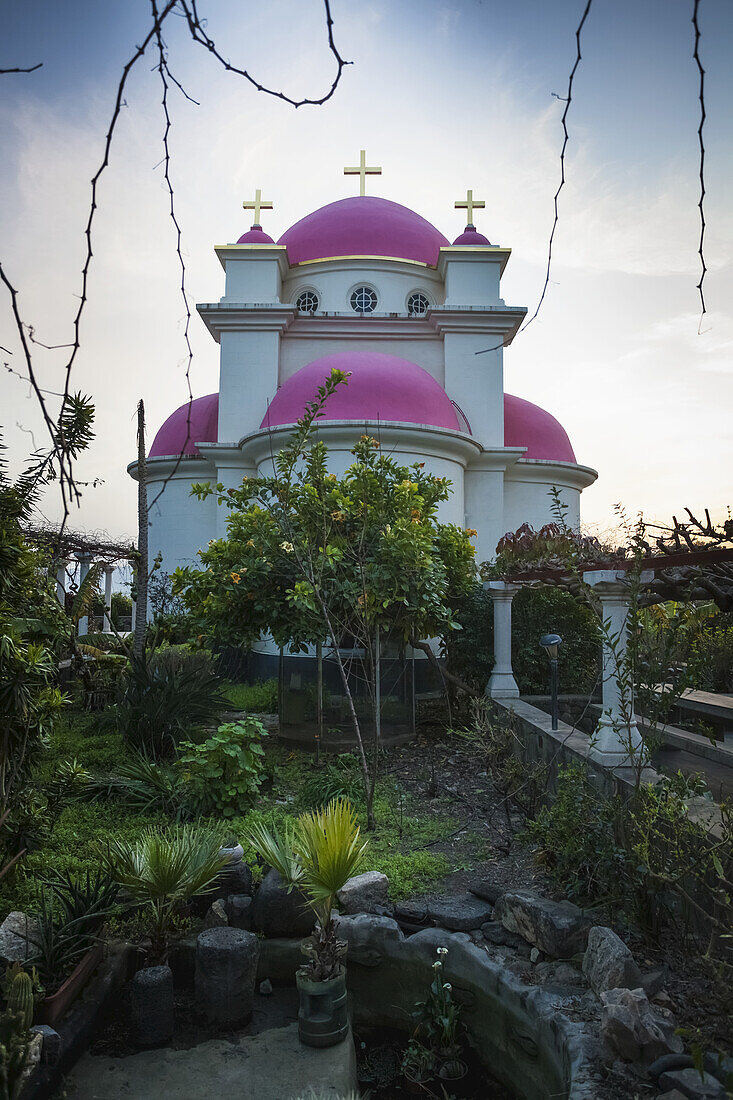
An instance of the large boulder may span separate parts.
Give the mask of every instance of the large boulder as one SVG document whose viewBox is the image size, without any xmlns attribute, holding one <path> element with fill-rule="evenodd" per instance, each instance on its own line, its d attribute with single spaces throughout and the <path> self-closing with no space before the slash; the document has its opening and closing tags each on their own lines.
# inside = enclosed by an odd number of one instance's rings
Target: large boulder
<svg viewBox="0 0 733 1100">
<path fill-rule="evenodd" d="M 663 1055 L 682 1052 L 683 1045 L 679 1037 L 674 1034 L 675 1023 L 671 1013 L 661 1008 L 652 1008 L 643 988 L 627 989 L 617 988 L 601 992 L 601 1035 L 605 1042 L 626 1061 L 643 1063 L 647 1065 Z"/>
<path fill-rule="evenodd" d="M 350 878 L 337 895 L 340 911 L 348 915 L 359 913 L 376 913 L 388 905 L 388 895 L 389 881 L 386 875 L 377 871 L 370 871 Z"/>
<path fill-rule="evenodd" d="M 660 1077 L 659 1082 L 660 1087 L 670 1090 L 676 1090 L 687 1100 L 724 1100 L 728 1094 L 724 1086 L 714 1077 L 706 1072 L 700 1073 L 696 1068 L 687 1068 L 663 1072 Z"/>
<path fill-rule="evenodd" d="M 252 908 L 252 928 L 268 937 L 305 937 L 313 931 L 316 921 L 315 914 L 308 904 L 305 895 L 295 887 L 289 892 L 277 870 L 271 869 L 265 876 L 255 896 Z"/>
<path fill-rule="evenodd" d="M 11 911 L 0 926 L 0 962 L 4 967 L 16 962 L 24 963 L 35 956 L 38 952 L 40 937 L 39 925 L 37 920 L 20 911 Z"/>
<path fill-rule="evenodd" d="M 506 929 L 519 935 L 549 956 L 556 958 L 569 958 L 585 949 L 591 921 L 581 909 L 569 902 L 557 902 L 549 900 L 528 889 L 506 892 L 498 899 L 494 909 L 494 917 L 500 920 Z"/>
<path fill-rule="evenodd" d="M 642 974 L 626 944 L 609 928 L 597 925 L 589 930 L 587 946 L 583 961 L 583 971 L 594 991 L 598 994 L 606 990 L 619 988 L 634 989 L 642 987 Z"/>
<path fill-rule="evenodd" d="M 489 921 L 492 913 L 492 905 L 470 893 L 463 895 L 431 901 L 428 905 L 428 915 L 437 925 L 450 931 L 470 931 L 478 928 Z"/>
</svg>

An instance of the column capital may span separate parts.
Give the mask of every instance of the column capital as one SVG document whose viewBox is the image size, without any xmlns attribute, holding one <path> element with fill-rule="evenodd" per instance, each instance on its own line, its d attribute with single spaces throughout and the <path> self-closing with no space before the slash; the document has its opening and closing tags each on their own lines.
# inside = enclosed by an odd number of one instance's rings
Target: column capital
<svg viewBox="0 0 733 1100">
<path fill-rule="evenodd" d="M 107 563 L 103 565 L 103 572 L 106 574 L 113 574 L 116 568 L 117 568 L 116 564 L 111 564 Z"/>
<path fill-rule="evenodd" d="M 514 596 L 521 590 L 521 585 L 503 581 L 488 581 L 484 583 L 484 589 L 488 591 L 492 599 L 500 601 L 507 600 L 512 600 Z"/>
<path fill-rule="evenodd" d="M 597 592 L 600 597 L 611 599 L 615 598 L 628 599 L 631 584 L 628 571 L 607 569 L 586 571 L 582 574 L 583 581 Z M 647 583 L 653 579 L 654 573 L 650 570 L 643 570 L 640 575 L 639 579 L 641 583 Z"/>
</svg>

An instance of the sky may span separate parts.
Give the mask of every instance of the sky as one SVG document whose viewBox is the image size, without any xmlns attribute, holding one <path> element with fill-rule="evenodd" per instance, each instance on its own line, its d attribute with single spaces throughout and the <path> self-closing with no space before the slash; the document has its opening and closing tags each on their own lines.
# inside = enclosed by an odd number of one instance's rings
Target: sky
<svg viewBox="0 0 733 1100">
<path fill-rule="evenodd" d="M 693 60 L 692 0 L 595 0 L 586 22 L 568 122 L 570 134 L 550 285 L 539 316 L 504 354 L 505 389 L 549 409 L 567 429 L 579 461 L 600 471 L 597 483 L 582 494 L 583 524 L 602 534 L 616 526 L 615 504 L 653 520 L 708 506 L 719 517 L 732 502 L 733 282 L 733 130 L 733 7 L 728 0 L 701 0 L 701 58 L 706 71 L 706 314 L 701 321 L 699 297 L 698 75 Z M 542 289 L 562 141 L 561 117 L 584 0 L 373 0 L 332 0 L 335 40 L 348 65 L 334 95 L 325 106 L 294 108 L 259 92 L 192 43 L 182 19 L 172 16 L 164 29 L 171 71 L 198 105 L 170 91 L 172 172 L 190 303 L 216 300 L 223 292 L 223 273 L 212 246 L 236 240 L 251 224 L 240 204 L 259 186 L 276 207 L 263 215 L 264 228 L 276 239 L 290 224 L 321 205 L 354 193 L 355 182 L 341 173 L 363 149 L 384 174 L 368 179 L 368 191 L 414 208 L 452 240 L 464 226 L 453 204 L 470 188 L 487 203 L 475 221 L 492 242 L 513 249 L 501 286 L 505 301 L 534 310 Z M 0 0 L 0 67 L 44 65 L 32 74 L 0 75 L 0 258 L 18 293 L 22 314 L 45 345 L 68 343 L 80 290 L 91 179 L 100 162 L 121 70 L 150 27 L 148 2 Z M 150 435 L 188 396 L 180 274 L 161 161 L 163 122 L 154 53 L 149 52 L 132 71 L 108 168 L 100 182 L 88 300 L 72 387 L 94 396 L 97 437 L 77 469 L 88 485 L 69 522 L 76 529 L 133 537 L 136 525 L 136 486 L 124 470 L 135 454 L 135 408 L 144 398 Z M 220 52 L 265 84 L 297 97 L 323 95 L 334 77 L 321 0 L 271 0 L 266 4 L 198 0 Z M 0 375 L 0 418 L 12 470 L 44 437 L 40 413 L 27 383 L 5 368 Z M 194 397 L 217 389 L 218 347 L 193 311 L 191 381 Z M 22 370 L 7 294 L 0 289 L 0 361 Z M 42 384 L 58 391 L 65 351 L 35 348 Z M 41 503 L 50 521 L 60 516 L 59 490 L 52 486 Z"/>
</svg>

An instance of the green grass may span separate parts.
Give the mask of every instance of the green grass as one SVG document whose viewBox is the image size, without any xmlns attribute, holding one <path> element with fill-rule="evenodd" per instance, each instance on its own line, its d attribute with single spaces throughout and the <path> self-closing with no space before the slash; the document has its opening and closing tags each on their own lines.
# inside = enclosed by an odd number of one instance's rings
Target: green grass
<svg viewBox="0 0 733 1100">
<path fill-rule="evenodd" d="M 0 917 L 12 908 L 34 909 L 42 876 L 57 871 L 81 872 L 98 867 L 100 851 L 111 838 L 135 840 L 149 825 L 164 827 L 169 821 L 161 814 L 139 813 L 114 797 L 102 802 L 75 802 L 65 806 L 51 832 L 43 836 L 37 848 L 30 851 L 13 876 L 0 884 Z M 457 825 L 448 805 L 428 815 L 421 802 L 402 791 L 390 776 L 379 781 L 374 804 L 377 830 L 369 835 L 370 844 L 362 870 L 380 870 L 390 878 L 390 896 L 395 902 L 430 889 L 451 869 L 449 860 L 429 847 L 454 831 Z M 256 819 L 278 826 L 316 803 L 322 773 L 325 789 L 332 783 L 334 770 L 345 774 L 362 830 L 366 823 L 358 763 L 352 754 L 327 762 L 321 773 L 316 769 L 311 754 L 287 748 L 268 738 L 264 743 L 270 788 L 259 797 L 254 807 L 221 825 L 223 833 L 233 830 L 239 837 Z M 60 720 L 43 755 L 37 778 L 43 782 L 52 778 L 60 762 L 74 758 L 95 774 L 108 775 L 127 755 L 127 748 L 118 732 L 99 732 L 99 715 L 69 710 Z M 232 685 L 230 691 L 244 692 L 268 689 L 267 685 Z M 256 875 L 265 869 L 258 866 L 253 852 L 244 853 Z"/>
<path fill-rule="evenodd" d="M 231 703 L 234 709 L 245 711 L 249 713 L 276 713 L 278 709 L 278 683 L 276 678 L 251 684 L 239 683 L 228 683 L 224 689 L 224 693 Z"/>
</svg>

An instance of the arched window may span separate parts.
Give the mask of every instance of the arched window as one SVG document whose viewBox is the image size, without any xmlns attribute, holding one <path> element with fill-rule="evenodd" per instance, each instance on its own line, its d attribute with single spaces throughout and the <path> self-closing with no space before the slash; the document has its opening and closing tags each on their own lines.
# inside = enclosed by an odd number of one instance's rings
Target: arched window
<svg viewBox="0 0 733 1100">
<path fill-rule="evenodd" d="M 350 303 L 351 307 L 355 312 L 364 314 L 373 312 L 377 304 L 377 295 L 369 286 L 359 286 L 350 294 Z"/>
<path fill-rule="evenodd" d="M 424 315 L 430 307 L 430 301 L 424 293 L 417 291 L 409 295 L 407 303 L 408 313 L 412 315 Z"/>
<path fill-rule="evenodd" d="M 304 290 L 298 297 L 295 304 L 299 312 L 304 313 L 312 313 L 318 310 L 319 306 L 319 298 L 315 291 L 311 290 Z"/>
</svg>

